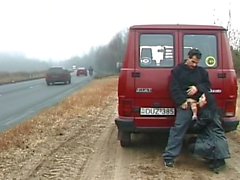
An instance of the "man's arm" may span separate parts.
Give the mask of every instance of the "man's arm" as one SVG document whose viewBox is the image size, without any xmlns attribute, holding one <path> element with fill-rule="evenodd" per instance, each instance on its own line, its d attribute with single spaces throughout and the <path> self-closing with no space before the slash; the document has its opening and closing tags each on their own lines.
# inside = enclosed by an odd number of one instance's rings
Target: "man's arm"
<svg viewBox="0 0 240 180">
<path fill-rule="evenodd" d="M 199 92 L 204 93 L 206 93 L 210 91 L 211 85 L 209 78 L 208 73 L 205 69 L 201 69 L 202 71 L 201 75 L 202 74 L 203 81 L 195 86 L 197 87 L 197 88 Z"/>
<path fill-rule="evenodd" d="M 182 104 L 186 102 L 187 97 L 187 93 L 183 91 L 182 91 L 179 81 L 178 76 L 179 78 L 179 76 L 176 70 L 173 70 L 172 73 L 171 89 L 171 95 L 173 99 L 177 106 L 181 106 Z"/>
</svg>

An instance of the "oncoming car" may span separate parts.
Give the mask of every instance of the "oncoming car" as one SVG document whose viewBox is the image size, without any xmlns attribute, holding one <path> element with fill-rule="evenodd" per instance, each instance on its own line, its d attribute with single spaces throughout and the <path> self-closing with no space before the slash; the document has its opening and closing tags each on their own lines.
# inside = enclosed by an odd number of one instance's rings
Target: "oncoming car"
<svg viewBox="0 0 240 180">
<path fill-rule="evenodd" d="M 87 76 L 87 69 L 85 67 L 81 67 L 77 69 L 77 71 L 76 75 L 79 76 Z"/>
<path fill-rule="evenodd" d="M 52 67 L 50 68 L 49 68 L 46 74 L 46 78 L 45 78 L 47 85 L 54 84 L 58 82 L 63 82 L 65 84 L 70 84 L 71 82 L 71 76 L 70 72 L 66 69 L 65 69 L 62 67 Z"/>
</svg>

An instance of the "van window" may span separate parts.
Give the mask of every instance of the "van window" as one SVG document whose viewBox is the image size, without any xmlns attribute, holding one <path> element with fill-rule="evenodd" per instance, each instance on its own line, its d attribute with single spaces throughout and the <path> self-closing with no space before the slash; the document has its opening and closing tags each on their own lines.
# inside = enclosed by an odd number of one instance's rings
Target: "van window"
<svg viewBox="0 0 240 180">
<path fill-rule="evenodd" d="M 199 64 L 199 66 L 201 66 L 205 68 L 215 68 L 218 66 L 217 49 L 217 39 L 215 35 L 184 35 L 184 59 L 187 59 L 188 56 L 187 55 L 188 51 L 193 48 L 198 48 L 202 53 L 202 58 Z"/>
<path fill-rule="evenodd" d="M 140 54 L 140 58 L 139 62 L 141 67 L 173 67 L 174 63 L 174 52 L 173 39 L 173 35 L 169 34 L 142 34 L 140 37 L 140 45 L 139 50 Z"/>
</svg>

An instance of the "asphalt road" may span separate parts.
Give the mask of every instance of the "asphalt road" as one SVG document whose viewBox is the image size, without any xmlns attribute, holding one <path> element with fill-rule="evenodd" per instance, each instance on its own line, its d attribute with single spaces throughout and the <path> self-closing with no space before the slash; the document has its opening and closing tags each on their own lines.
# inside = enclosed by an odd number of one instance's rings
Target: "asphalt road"
<svg viewBox="0 0 240 180">
<path fill-rule="evenodd" d="M 72 75 L 72 83 L 67 85 L 63 84 L 59 84 L 48 86 L 46 84 L 45 79 L 41 79 L 10 84 L 2 85 L 0 87 L 0 133 L 15 126 L 23 121 L 32 117 L 44 109 L 52 106 L 60 102 L 65 98 L 70 95 L 74 92 L 79 90 L 91 81 L 91 77 L 77 77 L 74 75 Z"/>
</svg>

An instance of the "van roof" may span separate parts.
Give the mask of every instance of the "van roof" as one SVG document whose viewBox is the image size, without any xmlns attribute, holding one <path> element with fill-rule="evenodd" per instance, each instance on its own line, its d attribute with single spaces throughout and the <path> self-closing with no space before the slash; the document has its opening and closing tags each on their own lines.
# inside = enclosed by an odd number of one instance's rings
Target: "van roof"
<svg viewBox="0 0 240 180">
<path fill-rule="evenodd" d="M 201 30 L 217 30 L 228 31 L 224 27 L 215 25 L 195 25 L 179 24 L 151 24 L 147 25 L 135 25 L 130 27 L 130 29 L 140 30 L 143 29 L 150 29 L 154 30 L 159 29 L 168 29 L 174 30 L 174 29 L 191 30 L 196 30 L 194 29 Z"/>
</svg>

